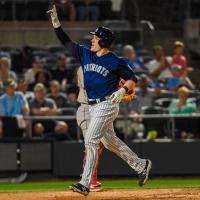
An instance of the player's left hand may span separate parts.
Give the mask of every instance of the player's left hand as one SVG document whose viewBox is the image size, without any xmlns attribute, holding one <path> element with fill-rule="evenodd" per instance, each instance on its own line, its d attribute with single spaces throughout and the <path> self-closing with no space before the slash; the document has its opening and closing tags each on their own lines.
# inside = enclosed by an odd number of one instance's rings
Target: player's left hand
<svg viewBox="0 0 200 200">
<path fill-rule="evenodd" d="M 131 91 L 125 94 L 122 99 L 121 102 L 125 103 L 129 103 L 135 99 L 136 98 L 135 91 L 136 90 L 131 90 Z"/>
<path fill-rule="evenodd" d="M 110 102 L 116 103 L 120 103 L 123 97 L 126 93 L 125 87 L 124 89 L 122 86 L 122 88 L 112 94 L 109 99 L 112 101 Z"/>
</svg>

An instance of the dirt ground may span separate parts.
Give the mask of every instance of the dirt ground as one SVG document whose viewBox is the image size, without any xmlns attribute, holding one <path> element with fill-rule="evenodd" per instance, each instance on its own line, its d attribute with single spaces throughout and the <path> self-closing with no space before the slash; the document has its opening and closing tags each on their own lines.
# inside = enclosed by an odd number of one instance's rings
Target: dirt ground
<svg viewBox="0 0 200 200">
<path fill-rule="evenodd" d="M 10 193 L 1 193 L 0 196 L 0 200 L 196 200 L 200 200 L 200 189 L 192 189 L 186 188 L 188 189 L 128 189 L 130 190 L 125 189 L 115 190 L 117 189 L 111 190 L 105 190 L 101 192 L 91 193 L 86 197 L 76 193 L 70 191 L 62 192 L 42 192 Z"/>
</svg>

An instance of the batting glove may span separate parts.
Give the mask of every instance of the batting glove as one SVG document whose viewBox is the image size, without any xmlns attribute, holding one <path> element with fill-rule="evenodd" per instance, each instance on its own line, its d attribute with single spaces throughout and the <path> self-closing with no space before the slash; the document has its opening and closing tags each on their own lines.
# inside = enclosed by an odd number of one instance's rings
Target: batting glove
<svg viewBox="0 0 200 200">
<path fill-rule="evenodd" d="M 109 99 L 112 101 L 110 102 L 116 103 L 120 103 L 123 97 L 126 92 L 126 89 L 122 87 L 122 88 L 112 94 Z"/>
<path fill-rule="evenodd" d="M 59 28 L 61 26 L 60 22 L 58 18 L 57 12 L 55 4 L 54 4 L 52 9 L 47 11 L 47 14 L 49 14 L 51 18 L 52 23 L 54 28 Z"/>
</svg>

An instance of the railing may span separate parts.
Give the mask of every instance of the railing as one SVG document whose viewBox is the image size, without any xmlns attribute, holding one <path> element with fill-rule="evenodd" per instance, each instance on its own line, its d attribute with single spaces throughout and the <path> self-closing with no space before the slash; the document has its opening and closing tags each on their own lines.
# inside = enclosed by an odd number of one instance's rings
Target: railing
<svg viewBox="0 0 200 200">
<path fill-rule="evenodd" d="M 119 115 L 117 119 L 124 119 L 124 120 L 136 118 L 145 119 L 169 119 L 171 123 L 171 138 L 174 139 L 175 139 L 175 127 L 176 129 L 175 124 L 175 119 L 180 118 L 200 118 L 200 113 L 195 113 L 191 114 L 148 114 L 136 115 L 134 114 L 125 116 L 121 115 Z"/>
<path fill-rule="evenodd" d="M 134 118 L 145 119 L 169 119 L 170 125 L 171 123 L 170 128 L 171 138 L 174 139 L 175 139 L 176 134 L 175 133 L 175 119 L 180 118 L 191 118 L 189 119 L 196 118 L 200 118 L 200 113 L 194 113 L 192 114 L 150 114 L 134 115 L 136 114 L 128 115 L 119 115 L 117 118 L 118 120 L 121 119 L 125 120 L 125 122 L 130 119 L 136 119 Z M 38 119 L 43 120 L 51 119 L 64 120 L 76 120 L 76 116 L 70 115 L 66 116 L 45 116 L 47 117 L 41 116 L 33 116 L 25 117 L 30 120 L 30 121 Z M 77 140 L 80 140 L 81 136 L 81 134 L 80 130 L 77 125 Z M 32 129 L 29 129 L 29 137 L 33 136 L 32 135 Z"/>
<path fill-rule="evenodd" d="M 174 139 L 176 138 L 175 128 L 175 119 L 185 118 L 190 119 L 200 118 L 200 113 L 194 113 L 192 114 L 147 114 L 137 115 L 133 114 L 129 115 L 118 115 L 117 119 L 115 120 L 124 120 L 126 125 L 126 121 L 131 119 L 138 119 L 136 118 L 143 119 L 169 119 L 170 125 L 169 132 L 170 130 L 171 138 Z M 29 125 L 26 131 L 26 137 L 31 138 L 32 138 L 32 121 L 35 120 L 62 120 L 66 121 L 71 120 L 76 120 L 76 116 L 74 115 L 68 115 L 66 116 L 26 116 L 25 119 L 30 121 Z M 81 132 L 78 126 L 77 127 L 77 138 L 75 139 L 80 140 L 81 138 Z"/>
</svg>

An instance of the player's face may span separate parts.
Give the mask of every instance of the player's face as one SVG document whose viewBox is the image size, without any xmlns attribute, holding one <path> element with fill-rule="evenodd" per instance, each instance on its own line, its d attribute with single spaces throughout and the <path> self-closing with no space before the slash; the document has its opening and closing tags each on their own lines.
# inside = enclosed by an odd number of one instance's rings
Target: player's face
<svg viewBox="0 0 200 200">
<path fill-rule="evenodd" d="M 99 42 L 100 38 L 95 35 L 94 35 L 91 41 L 91 51 L 95 52 L 99 52 L 97 51 L 101 50 L 101 48 L 99 44 Z"/>
</svg>

